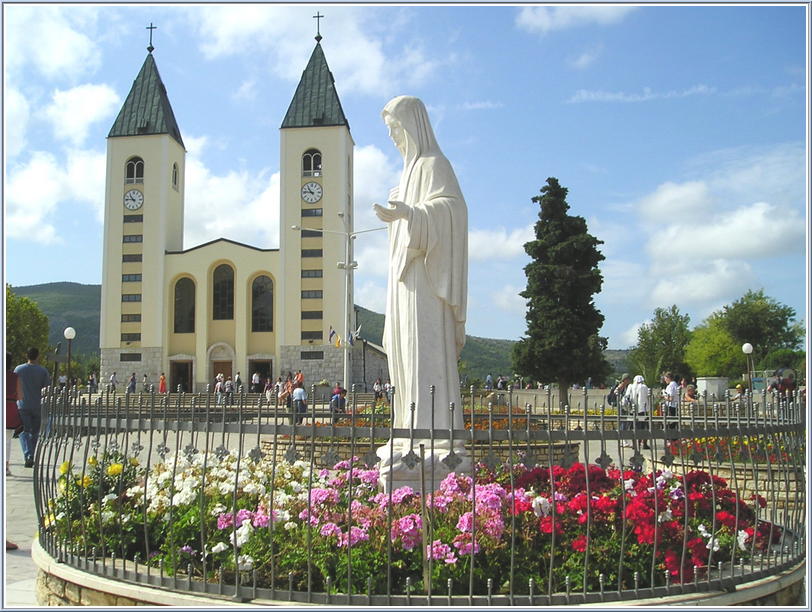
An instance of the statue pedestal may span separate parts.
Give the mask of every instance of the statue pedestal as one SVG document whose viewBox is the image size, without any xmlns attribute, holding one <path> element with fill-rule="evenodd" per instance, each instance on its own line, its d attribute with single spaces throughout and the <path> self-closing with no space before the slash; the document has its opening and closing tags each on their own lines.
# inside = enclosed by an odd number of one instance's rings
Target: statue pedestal
<svg viewBox="0 0 812 612">
<path fill-rule="evenodd" d="M 382 490 L 386 493 L 404 486 L 410 486 L 415 492 L 427 494 L 433 493 L 450 472 L 472 474 L 472 462 L 470 454 L 462 441 L 455 441 L 453 451 L 449 449 L 447 440 L 436 442 L 432 453 L 430 441 L 414 441 L 411 447 L 408 439 L 396 440 L 393 446 L 386 444 L 377 449 L 377 454 L 381 461 L 378 467 L 380 472 L 379 483 Z M 444 442 L 445 448 L 438 448 Z M 423 445 L 421 462 L 421 444 Z"/>
</svg>

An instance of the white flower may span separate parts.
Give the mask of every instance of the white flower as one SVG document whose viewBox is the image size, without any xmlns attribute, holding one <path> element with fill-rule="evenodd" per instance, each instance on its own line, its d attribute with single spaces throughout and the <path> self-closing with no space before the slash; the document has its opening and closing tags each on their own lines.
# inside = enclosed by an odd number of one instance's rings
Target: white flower
<svg viewBox="0 0 812 612">
<path fill-rule="evenodd" d="M 277 511 L 275 521 L 279 522 L 283 521 L 287 521 L 289 520 L 291 515 L 289 511 L 285 509 L 282 509 Z"/>
<path fill-rule="evenodd" d="M 546 498 L 541 496 L 535 497 L 532 502 L 532 506 L 534 513 L 537 517 L 548 516 L 550 512 L 551 508 L 551 504 L 548 498 Z"/>
<path fill-rule="evenodd" d="M 658 522 L 662 523 L 663 522 L 670 521 L 673 517 L 670 508 L 659 514 L 658 521 Z"/>
<path fill-rule="evenodd" d="M 101 516 L 103 521 L 105 522 L 109 522 L 115 517 L 115 513 L 111 511 L 107 510 L 103 511 L 102 510 Z"/>
<path fill-rule="evenodd" d="M 711 537 L 706 546 L 706 548 L 711 549 L 715 552 L 719 550 L 720 546 L 717 539 L 715 537 Z"/>
<path fill-rule="evenodd" d="M 630 478 L 631 479 L 624 480 L 624 490 L 629 491 L 633 490 L 635 482 L 634 479 Z"/>
<path fill-rule="evenodd" d="M 240 555 L 238 558 L 238 570 L 246 571 L 250 571 L 253 567 L 254 561 L 250 555 Z"/>
<path fill-rule="evenodd" d="M 244 486 L 243 490 L 245 493 L 250 495 L 257 494 L 261 495 L 265 493 L 265 489 L 264 485 L 256 482 L 250 482 Z"/>
<path fill-rule="evenodd" d="M 213 516 L 218 516 L 227 510 L 226 506 L 222 504 L 219 503 L 212 507 L 211 514 Z"/>
<path fill-rule="evenodd" d="M 284 524 L 284 528 L 287 530 L 291 530 L 296 528 L 297 524 L 293 521 L 289 521 Z"/>
<path fill-rule="evenodd" d="M 214 553 L 219 553 L 224 551 L 228 549 L 229 547 L 226 543 L 222 542 L 218 542 L 213 548 L 212 546 L 211 552 Z"/>
<path fill-rule="evenodd" d="M 747 547 L 745 543 L 746 539 L 747 539 L 748 535 L 744 530 L 739 530 L 737 534 L 737 539 L 739 548 L 744 551 L 747 551 Z"/>
<path fill-rule="evenodd" d="M 290 483 L 291 489 L 292 489 L 294 493 L 298 493 L 302 492 L 304 488 L 302 484 L 296 481 L 294 481 Z"/>
<path fill-rule="evenodd" d="M 235 486 L 230 482 L 225 481 L 220 483 L 218 488 L 220 493 L 224 495 L 228 495 L 228 494 L 233 492 Z"/>
<path fill-rule="evenodd" d="M 245 519 L 242 524 L 231 537 L 232 544 L 236 535 L 236 543 L 237 547 L 243 546 L 250 538 L 254 530 L 250 519 Z"/>
<path fill-rule="evenodd" d="M 106 503 L 115 500 L 117 497 L 117 495 L 113 493 L 109 493 L 102 498 L 103 503 Z"/>
<path fill-rule="evenodd" d="M 710 538 L 712 534 L 707 531 L 707 529 L 704 524 L 700 524 L 697 529 L 702 536 L 702 537 L 706 538 Z"/>
</svg>

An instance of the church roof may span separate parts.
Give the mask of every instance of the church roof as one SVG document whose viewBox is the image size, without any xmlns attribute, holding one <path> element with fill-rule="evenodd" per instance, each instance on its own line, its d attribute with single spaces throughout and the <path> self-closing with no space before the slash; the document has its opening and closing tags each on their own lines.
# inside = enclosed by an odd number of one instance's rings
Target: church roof
<svg viewBox="0 0 812 612">
<path fill-rule="evenodd" d="M 167 95 L 166 89 L 160 77 L 154 58 L 150 52 L 147 57 L 107 137 L 163 134 L 168 134 L 182 146 L 184 146 L 178 126 Z"/>
<path fill-rule="evenodd" d="M 333 126 L 342 125 L 350 127 L 345 116 L 334 85 L 334 78 L 328 67 L 320 42 L 317 42 L 309 61 L 303 73 L 291 103 L 281 126 L 283 128 Z"/>
</svg>

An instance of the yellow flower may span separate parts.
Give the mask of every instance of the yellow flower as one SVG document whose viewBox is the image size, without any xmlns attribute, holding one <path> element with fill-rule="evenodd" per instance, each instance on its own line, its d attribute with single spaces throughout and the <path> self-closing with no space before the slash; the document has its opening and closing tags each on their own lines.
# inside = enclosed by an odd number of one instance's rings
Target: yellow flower
<svg viewBox="0 0 812 612">
<path fill-rule="evenodd" d="M 56 520 L 54 515 L 53 513 L 49 513 L 46 517 L 44 521 L 44 525 L 46 528 L 53 524 Z"/>
<path fill-rule="evenodd" d="M 77 477 L 76 481 L 78 485 L 84 488 L 88 487 L 92 484 L 92 480 L 90 476 L 86 475 L 85 475 L 81 477 Z"/>
<path fill-rule="evenodd" d="M 137 458 L 135 457 L 130 457 L 129 460 L 130 465 L 134 466 L 138 466 L 139 464 L 139 462 Z"/>
<path fill-rule="evenodd" d="M 66 488 L 66 484 L 64 480 L 60 479 L 57 483 L 57 488 L 60 493 L 64 492 Z"/>
<path fill-rule="evenodd" d="M 92 466 L 92 467 L 97 465 L 98 462 L 95 456 L 91 456 L 88 460 L 88 465 Z"/>
<path fill-rule="evenodd" d="M 114 463 L 109 465 L 107 469 L 107 475 L 111 476 L 115 476 L 120 475 L 123 471 L 123 464 L 119 463 Z"/>
<path fill-rule="evenodd" d="M 71 463 L 68 459 L 60 465 L 59 472 L 62 476 L 63 475 L 69 472 L 71 468 Z"/>
</svg>

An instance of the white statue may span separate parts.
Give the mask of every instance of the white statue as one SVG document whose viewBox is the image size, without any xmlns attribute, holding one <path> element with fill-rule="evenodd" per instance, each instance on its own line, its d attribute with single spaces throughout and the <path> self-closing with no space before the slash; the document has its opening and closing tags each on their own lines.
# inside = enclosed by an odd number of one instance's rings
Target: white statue
<svg viewBox="0 0 812 612">
<path fill-rule="evenodd" d="M 390 374 L 395 390 L 394 427 L 409 429 L 411 422 L 410 404 L 415 404 L 414 429 L 429 429 L 433 426 L 435 430 L 464 429 L 457 363 L 464 342 L 467 296 L 467 207 L 452 167 L 439 148 L 422 101 L 409 95 L 392 99 L 384 108 L 382 115 L 394 143 L 405 159 L 400 184 L 391 190 L 388 207 L 373 204 L 377 217 L 389 225 L 389 275 L 383 344 L 388 356 Z M 407 484 L 419 491 L 421 479 L 420 467 L 413 465 L 414 455 L 420 456 L 420 443 L 424 445 L 425 460 L 423 466 L 426 488 L 433 491 L 449 471 L 471 471 L 470 457 L 465 453 L 463 440 L 455 441 L 453 458 L 461 461 L 444 462 L 451 450 L 449 439 L 435 438 L 433 448 L 430 440 L 396 438 L 390 453 L 390 442 L 379 448 L 381 483 L 385 488 Z M 452 425 L 449 406 L 452 402 L 455 407 Z M 435 386 L 432 417 L 431 385 Z"/>
</svg>

